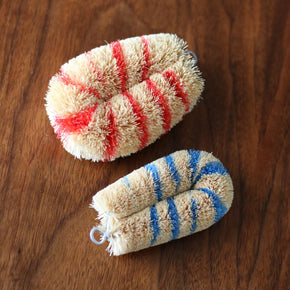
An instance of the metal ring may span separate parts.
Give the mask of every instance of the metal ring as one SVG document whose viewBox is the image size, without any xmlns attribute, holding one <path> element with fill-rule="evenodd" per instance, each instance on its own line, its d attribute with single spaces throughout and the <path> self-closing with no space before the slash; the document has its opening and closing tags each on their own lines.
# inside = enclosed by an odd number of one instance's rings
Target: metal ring
<svg viewBox="0 0 290 290">
<path fill-rule="evenodd" d="M 97 227 L 93 227 L 90 232 L 90 237 L 93 243 L 97 244 L 95 245 L 100 245 L 104 243 L 107 239 L 108 238 L 108 234 L 107 232 L 103 232 L 102 230 Z M 99 241 L 96 240 L 94 236 L 95 231 L 97 231 L 102 234 L 102 239 Z"/>
<path fill-rule="evenodd" d="M 193 51 L 189 50 L 186 50 L 184 51 L 192 55 L 195 61 L 194 64 L 195 66 L 198 62 L 198 60 L 197 56 Z"/>
</svg>

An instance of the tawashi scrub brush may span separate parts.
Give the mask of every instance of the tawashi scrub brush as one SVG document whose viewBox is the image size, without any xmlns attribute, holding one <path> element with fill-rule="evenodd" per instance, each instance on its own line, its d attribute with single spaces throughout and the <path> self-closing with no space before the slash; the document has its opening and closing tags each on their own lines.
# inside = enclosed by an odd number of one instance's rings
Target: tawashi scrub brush
<svg viewBox="0 0 290 290">
<path fill-rule="evenodd" d="M 209 227 L 222 218 L 230 208 L 233 197 L 233 187 L 231 177 L 220 161 L 211 154 L 203 151 L 183 150 L 159 159 L 136 170 L 97 193 L 93 198 L 92 207 L 99 213 L 100 224 L 92 229 L 90 235 L 93 242 L 101 245 L 106 239 L 109 243 L 108 249 L 112 255 L 120 255 L 157 245 L 198 232 Z M 94 236 L 95 231 L 99 231 L 102 236 L 100 243 Z"/>
<path fill-rule="evenodd" d="M 173 34 L 156 34 L 139 37 L 130 38 L 99 47 L 72 59 L 61 67 L 60 71 L 50 80 L 49 87 L 46 97 L 46 108 L 51 124 L 66 150 L 78 158 L 90 159 L 94 161 L 107 161 L 136 152 L 155 141 L 180 121 L 186 113 L 190 112 L 196 103 L 203 89 L 203 81 L 198 70 L 194 53 L 186 49 L 187 43 Z"/>
</svg>

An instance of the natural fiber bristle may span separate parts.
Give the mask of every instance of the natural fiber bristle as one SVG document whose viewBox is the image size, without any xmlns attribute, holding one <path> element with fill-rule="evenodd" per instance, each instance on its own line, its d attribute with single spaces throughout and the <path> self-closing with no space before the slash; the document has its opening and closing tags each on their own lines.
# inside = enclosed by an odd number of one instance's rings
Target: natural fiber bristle
<svg viewBox="0 0 290 290">
<path fill-rule="evenodd" d="M 112 255 L 119 255 L 157 245 L 201 231 L 211 226 L 225 215 L 231 206 L 233 198 L 233 184 L 229 174 L 220 161 L 211 154 L 203 151 L 183 150 L 159 159 L 136 170 L 100 191 L 93 198 L 92 207 L 99 213 L 100 227 L 107 230 L 109 235 L 109 244 L 108 249 Z"/>
<path fill-rule="evenodd" d="M 72 59 L 61 67 L 60 72 L 52 77 L 46 97 L 46 109 L 52 125 L 56 133 L 61 140 L 65 149 L 76 157 L 99 161 L 113 160 L 118 157 L 131 154 L 149 145 L 179 122 L 186 113 L 190 112 L 196 103 L 203 89 L 203 81 L 192 57 L 185 49 L 187 44 L 175 35 L 169 34 L 157 34 L 145 36 L 130 38 L 99 47 Z"/>
</svg>

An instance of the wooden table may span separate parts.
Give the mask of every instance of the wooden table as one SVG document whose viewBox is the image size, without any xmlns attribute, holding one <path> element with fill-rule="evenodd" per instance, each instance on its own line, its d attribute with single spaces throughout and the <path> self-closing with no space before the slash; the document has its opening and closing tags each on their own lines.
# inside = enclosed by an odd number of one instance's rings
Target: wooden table
<svg viewBox="0 0 290 290">
<path fill-rule="evenodd" d="M 290 24 L 288 1 L 168 1 L 119 1 L 40 1 L 0 1 L 1 40 L 0 45 L 0 114 L 1 134 L 0 257 L 2 289 L 235 289 L 289 289 L 289 108 Z M 75 159 L 62 148 L 51 127 L 44 108 L 44 98 L 49 80 L 67 60 L 104 43 L 132 36 L 159 32 L 172 32 L 187 40 L 190 48 L 196 52 L 206 85 L 202 100 L 184 120 L 166 135 L 152 145 L 134 155 L 108 163 L 95 163 Z M 231 210 L 220 222 L 209 229 L 191 236 L 136 253 L 113 258 L 105 251 L 106 245 L 96 246 L 89 240 L 89 231 L 95 223 L 96 212 L 88 207 L 94 193 L 135 169 L 162 156 L 184 148 L 192 148 L 213 152 L 224 164 L 231 174 L 235 189 L 235 197 Z"/>
</svg>

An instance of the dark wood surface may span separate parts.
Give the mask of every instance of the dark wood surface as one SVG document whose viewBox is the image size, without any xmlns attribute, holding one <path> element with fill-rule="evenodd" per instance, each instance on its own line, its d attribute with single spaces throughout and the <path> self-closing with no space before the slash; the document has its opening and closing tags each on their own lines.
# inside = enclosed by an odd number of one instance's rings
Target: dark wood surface
<svg viewBox="0 0 290 290">
<path fill-rule="evenodd" d="M 233 289 L 289 289 L 289 115 L 290 33 L 289 2 L 284 0 L 236 1 L 154 1 L 86 1 L 8 0 L 0 2 L 0 133 L 1 139 L 0 192 L 0 283 L 2 289 Z M 207 84 L 202 99 L 192 112 L 168 134 L 147 148 L 132 156 L 109 163 L 94 163 L 75 159 L 63 149 L 53 132 L 44 108 L 44 98 L 49 80 L 68 59 L 104 43 L 133 36 L 160 32 L 173 32 L 186 40 L 199 57 L 199 65 Z M 231 210 L 218 224 L 200 233 L 156 247 L 119 257 L 112 257 L 105 251 L 106 245 L 96 246 L 89 240 L 89 233 L 97 213 L 88 207 L 94 193 L 135 169 L 162 156 L 184 148 L 192 148 L 213 152 L 224 164 L 231 174 L 235 190 L 235 196 Z"/>
</svg>

